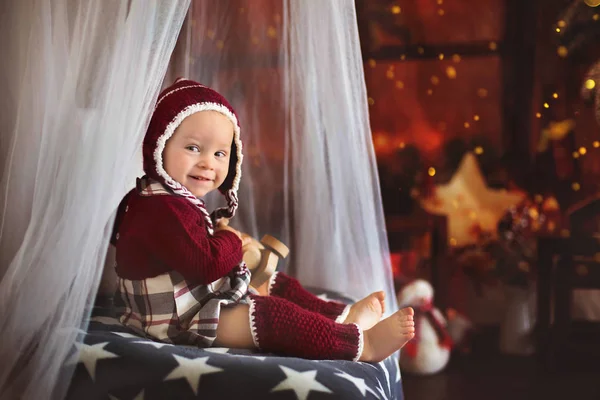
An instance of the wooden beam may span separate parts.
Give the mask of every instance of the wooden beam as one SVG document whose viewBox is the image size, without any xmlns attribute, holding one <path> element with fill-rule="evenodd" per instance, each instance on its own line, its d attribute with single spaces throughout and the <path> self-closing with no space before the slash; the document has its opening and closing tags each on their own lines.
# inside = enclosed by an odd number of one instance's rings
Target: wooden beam
<svg viewBox="0 0 600 400">
<path fill-rule="evenodd" d="M 503 50 L 502 67 L 503 93 L 501 106 L 503 118 L 503 146 L 508 159 L 514 160 L 510 170 L 514 177 L 522 176 L 530 170 L 531 162 L 530 147 L 532 108 L 534 85 L 536 34 L 538 0 L 506 0 L 504 46 Z"/>
<path fill-rule="evenodd" d="M 451 55 L 458 54 L 461 58 L 470 57 L 476 57 L 497 56 L 502 54 L 504 45 L 502 42 L 479 41 L 474 42 L 447 44 L 418 44 L 391 46 L 384 46 L 374 52 L 363 51 L 363 60 L 373 59 L 378 61 L 383 60 L 408 60 L 415 59 L 420 60 L 435 59 L 439 59 L 439 55 L 443 54 L 445 58 L 453 57 Z"/>
</svg>

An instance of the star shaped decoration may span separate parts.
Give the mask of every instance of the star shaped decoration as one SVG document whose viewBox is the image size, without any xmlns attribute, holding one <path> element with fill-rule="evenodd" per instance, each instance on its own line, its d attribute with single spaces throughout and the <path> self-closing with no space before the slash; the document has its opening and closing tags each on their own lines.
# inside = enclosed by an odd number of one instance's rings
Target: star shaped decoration
<svg viewBox="0 0 600 400">
<path fill-rule="evenodd" d="M 524 198 L 524 194 L 520 192 L 510 192 L 506 190 L 497 190 L 488 188 L 474 154 L 469 152 L 465 154 L 458 169 L 448 184 L 436 186 L 434 195 L 421 200 L 422 207 L 430 213 L 440 215 L 446 215 L 448 219 L 448 239 L 451 246 L 463 246 L 476 243 L 481 232 L 489 233 L 495 238 L 498 223 L 508 209 L 520 203 Z"/>
<path fill-rule="evenodd" d="M 273 388 L 271 392 L 283 391 L 288 390 L 293 390 L 296 396 L 300 400 L 306 400 L 310 392 L 313 391 L 327 393 L 334 393 L 316 380 L 317 370 L 312 370 L 303 372 L 299 372 L 290 368 L 280 365 L 280 367 L 286 376 L 286 378 Z"/>
<path fill-rule="evenodd" d="M 209 357 L 203 357 L 194 359 L 190 359 L 173 354 L 173 356 L 179 365 L 173 369 L 167 377 L 165 377 L 164 381 L 183 378 L 187 380 L 195 395 L 198 395 L 198 388 L 201 377 L 204 375 L 223 371 L 222 368 L 215 367 L 207 364 Z"/>
<path fill-rule="evenodd" d="M 98 360 L 114 358 L 120 357 L 116 354 L 103 349 L 110 342 L 105 342 L 92 345 L 76 342 L 75 345 L 77 347 L 78 351 L 74 353 L 70 359 L 66 361 L 66 365 L 75 365 L 73 364 L 83 363 L 92 379 L 95 380 L 95 373 Z"/>
</svg>

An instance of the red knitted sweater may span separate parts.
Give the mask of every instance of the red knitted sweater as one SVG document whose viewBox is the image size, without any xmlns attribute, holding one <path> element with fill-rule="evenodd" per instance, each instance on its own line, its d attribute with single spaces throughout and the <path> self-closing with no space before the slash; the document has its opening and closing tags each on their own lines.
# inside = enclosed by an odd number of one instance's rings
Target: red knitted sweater
<svg viewBox="0 0 600 400">
<path fill-rule="evenodd" d="M 120 208 L 122 212 L 117 217 L 115 241 L 116 251 L 117 273 L 122 279 L 139 280 L 152 277 L 174 270 L 182 274 L 185 279 L 200 284 L 208 284 L 226 275 L 241 262 L 243 257 L 241 241 L 234 233 L 227 231 L 215 232 L 214 236 L 209 236 L 205 226 L 205 220 L 200 210 L 186 199 L 175 195 L 161 195 L 143 196 L 135 188 L 125 198 Z"/>
</svg>

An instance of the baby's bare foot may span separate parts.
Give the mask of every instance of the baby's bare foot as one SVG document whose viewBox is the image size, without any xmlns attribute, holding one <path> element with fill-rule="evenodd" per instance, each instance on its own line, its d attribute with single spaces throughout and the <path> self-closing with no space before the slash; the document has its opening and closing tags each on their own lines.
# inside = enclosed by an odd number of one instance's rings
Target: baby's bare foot
<svg viewBox="0 0 600 400">
<path fill-rule="evenodd" d="M 381 291 L 372 293 L 366 297 L 351 306 L 349 313 L 344 322 L 346 324 L 354 323 L 358 324 L 363 331 L 365 331 L 371 328 L 380 321 L 384 311 L 385 292 Z"/>
<path fill-rule="evenodd" d="M 403 347 L 409 341 L 414 337 L 415 332 L 413 316 L 415 311 L 409 306 L 398 311 L 389 317 L 381 321 L 368 330 L 364 331 L 364 346 L 363 351 L 359 360 L 369 362 L 379 362 L 385 359 Z"/>
</svg>

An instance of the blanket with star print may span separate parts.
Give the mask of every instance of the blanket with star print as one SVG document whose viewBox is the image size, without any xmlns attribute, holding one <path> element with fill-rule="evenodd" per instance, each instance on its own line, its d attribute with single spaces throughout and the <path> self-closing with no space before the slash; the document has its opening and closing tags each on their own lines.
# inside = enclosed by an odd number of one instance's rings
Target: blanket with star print
<svg viewBox="0 0 600 400">
<path fill-rule="evenodd" d="M 291 399 L 309 400 L 328 399 L 402 399 L 403 395 L 397 356 L 393 356 L 378 364 L 344 361 L 318 361 L 289 357 L 283 357 L 243 350 L 216 347 L 206 349 L 160 343 L 141 337 L 119 323 L 108 309 L 96 307 L 82 343 L 78 344 L 79 354 L 68 360 L 67 364 L 75 365 L 75 370 L 67 396 L 67 400 L 84 399 L 136 400 L 171 399 Z M 347 302 L 348 300 L 332 293 L 326 293 L 327 298 Z"/>
</svg>

